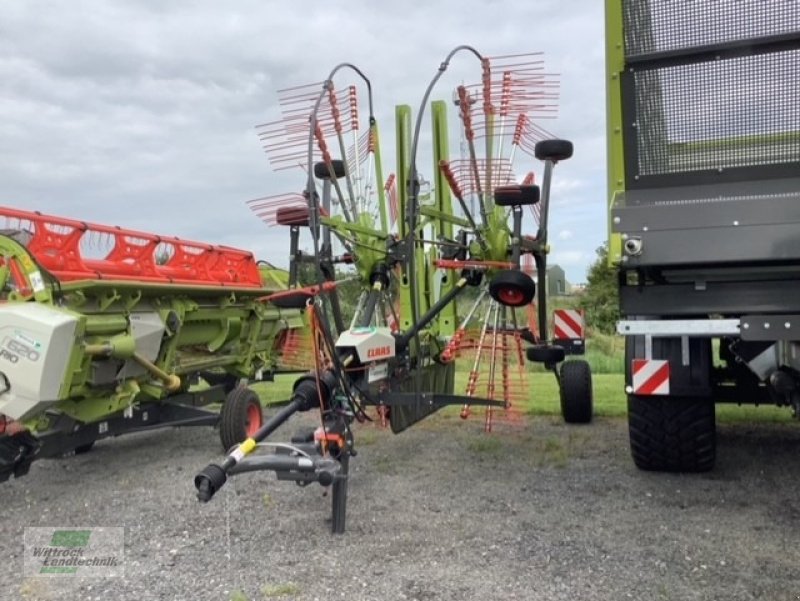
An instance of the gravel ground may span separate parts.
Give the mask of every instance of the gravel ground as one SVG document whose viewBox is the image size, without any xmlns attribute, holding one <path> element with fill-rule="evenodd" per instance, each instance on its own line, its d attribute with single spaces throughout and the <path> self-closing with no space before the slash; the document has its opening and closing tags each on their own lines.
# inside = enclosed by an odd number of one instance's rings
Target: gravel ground
<svg viewBox="0 0 800 601">
<path fill-rule="evenodd" d="M 352 463 L 347 534 L 333 537 L 326 528 L 330 504 L 317 484 L 304 490 L 266 474 L 246 474 L 231 480 L 210 504 L 195 501 L 193 474 L 220 453 L 216 432 L 203 428 L 144 433 L 101 442 L 87 455 L 37 462 L 27 477 L 1 485 L 0 599 L 103 600 L 416 599 L 420 601 L 485 599 L 790 600 L 800 599 L 800 429 L 785 424 L 720 425 L 718 468 L 710 474 L 685 476 L 644 473 L 634 469 L 628 453 L 625 421 L 601 419 L 589 427 L 565 426 L 553 417 L 539 417 L 522 426 L 505 426 L 489 437 L 478 433 L 480 420 L 464 423 L 437 417 L 397 436 L 370 426 L 356 431 L 361 453 Z M 100 579 L 23 577 L 22 540 L 24 526 L 95 526 L 125 526 L 125 577 Z"/>
</svg>

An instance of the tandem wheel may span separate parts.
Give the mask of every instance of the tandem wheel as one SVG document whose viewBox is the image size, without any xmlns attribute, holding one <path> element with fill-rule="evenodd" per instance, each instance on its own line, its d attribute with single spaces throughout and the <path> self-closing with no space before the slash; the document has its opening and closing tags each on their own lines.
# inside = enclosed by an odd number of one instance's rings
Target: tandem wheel
<svg viewBox="0 0 800 601">
<path fill-rule="evenodd" d="M 226 451 L 235 445 L 252 436 L 263 424 L 263 411 L 259 397 L 253 390 L 245 386 L 239 385 L 227 395 L 220 414 L 220 437 L 222 444 Z"/>
</svg>

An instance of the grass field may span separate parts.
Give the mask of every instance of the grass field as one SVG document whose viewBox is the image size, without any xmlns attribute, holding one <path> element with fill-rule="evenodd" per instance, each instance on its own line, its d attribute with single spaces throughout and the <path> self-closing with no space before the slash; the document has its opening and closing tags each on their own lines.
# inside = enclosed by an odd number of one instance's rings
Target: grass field
<svg viewBox="0 0 800 601">
<path fill-rule="evenodd" d="M 588 362 L 592 371 L 595 416 L 622 418 L 627 417 L 627 402 L 624 390 L 624 336 L 604 334 L 589 327 L 586 343 L 586 354 L 581 358 Z M 525 409 L 525 413 L 547 415 L 560 415 L 560 405 L 559 392 L 555 377 L 540 364 L 528 363 L 527 368 L 531 393 Z M 716 408 L 717 421 L 722 422 L 786 422 L 793 421 L 790 410 L 784 407 L 744 405 L 740 406 L 719 404 Z M 275 383 L 257 385 L 257 389 L 265 403 L 288 399 L 296 375 L 277 376 Z M 577 308 L 577 296 L 563 296 L 550 299 L 549 308 Z M 458 366 L 455 389 L 456 394 L 465 392 L 468 366 Z M 715 350 L 718 344 L 715 340 Z"/>
<path fill-rule="evenodd" d="M 593 373 L 594 413 L 599 416 L 621 418 L 626 417 L 627 405 L 624 390 L 624 376 L 620 373 Z M 559 393 L 555 377 L 550 373 L 530 373 L 529 378 L 531 392 L 529 401 L 525 411 L 530 414 L 549 415 L 560 415 Z M 721 422 L 741 422 L 764 421 L 775 422 L 792 421 L 791 413 L 788 408 L 721 405 L 717 405 L 717 419 Z M 290 396 L 293 383 L 297 375 L 279 375 L 273 383 L 256 384 L 254 387 L 265 403 L 270 403 L 285 400 Z M 465 390 L 467 373 L 463 369 L 456 375 L 456 392 Z"/>
</svg>

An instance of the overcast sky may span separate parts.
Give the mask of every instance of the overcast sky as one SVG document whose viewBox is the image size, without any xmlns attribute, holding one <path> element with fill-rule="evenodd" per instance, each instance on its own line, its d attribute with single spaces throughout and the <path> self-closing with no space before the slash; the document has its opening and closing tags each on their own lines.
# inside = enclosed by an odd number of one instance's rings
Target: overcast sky
<svg viewBox="0 0 800 601">
<path fill-rule="evenodd" d="M 486 55 L 544 51 L 548 73 L 559 73 L 561 85 L 558 119 L 541 123 L 550 131 L 575 143 L 575 158 L 557 166 L 551 217 L 551 261 L 563 265 L 571 282 L 584 282 L 586 269 L 606 235 L 602 3 L 594 0 L 516 2 L 484 0 L 326 3 L 249 0 L 225 3 L 151 0 L 46 2 L 5 0 L 0 8 L 0 204 L 249 249 L 278 265 L 288 264 L 286 232 L 265 226 L 247 209 L 247 199 L 303 189 L 302 172 L 272 172 L 253 126 L 277 118 L 276 89 L 322 80 L 339 61 L 357 64 L 372 80 L 384 144 L 385 173 L 393 171 L 392 117 L 395 103 L 419 104 L 426 86 L 450 48 L 468 43 Z M 449 100 L 452 90 L 441 86 L 433 96 Z M 542 171 L 532 160 L 517 169 Z"/>
</svg>

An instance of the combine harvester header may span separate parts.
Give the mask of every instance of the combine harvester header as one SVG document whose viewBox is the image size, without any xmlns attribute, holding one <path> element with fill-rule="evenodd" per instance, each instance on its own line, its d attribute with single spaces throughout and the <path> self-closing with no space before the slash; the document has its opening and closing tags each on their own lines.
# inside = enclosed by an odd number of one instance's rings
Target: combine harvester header
<svg viewBox="0 0 800 601">
<path fill-rule="evenodd" d="M 215 424 L 220 418 L 223 443 L 228 448 L 259 427 L 262 419 L 259 398 L 240 383 L 244 379 L 269 379 L 277 367 L 276 339 L 285 330 L 303 326 L 302 316 L 298 310 L 280 309 L 259 300 L 277 291 L 273 269 L 259 266 L 248 251 L 0 207 L 0 361 L 0 480 L 25 474 L 33 458 L 87 451 L 96 439 L 154 426 Z M 211 386 L 193 393 L 189 385 L 202 378 Z M 201 406 L 224 401 L 222 415 Z"/>
<path fill-rule="evenodd" d="M 164 284 L 182 284 L 194 287 L 198 286 L 259 288 L 263 285 L 255 259 L 250 251 L 189 241 L 141 232 L 46 215 L 38 213 L 0 207 L 0 217 L 19 226 L 16 230 L 5 230 L 5 234 L 20 241 L 38 264 L 61 282 L 89 280 L 114 280 Z M 41 274 L 32 269 L 28 272 L 30 288 L 26 288 L 24 278 L 17 282 L 20 292 L 44 292 L 45 287 Z M 99 259 L 84 257 L 84 252 L 92 243 L 110 246 L 109 252 Z M 18 261 L 12 257 L 8 266 L 16 278 L 21 272 Z"/>
</svg>

